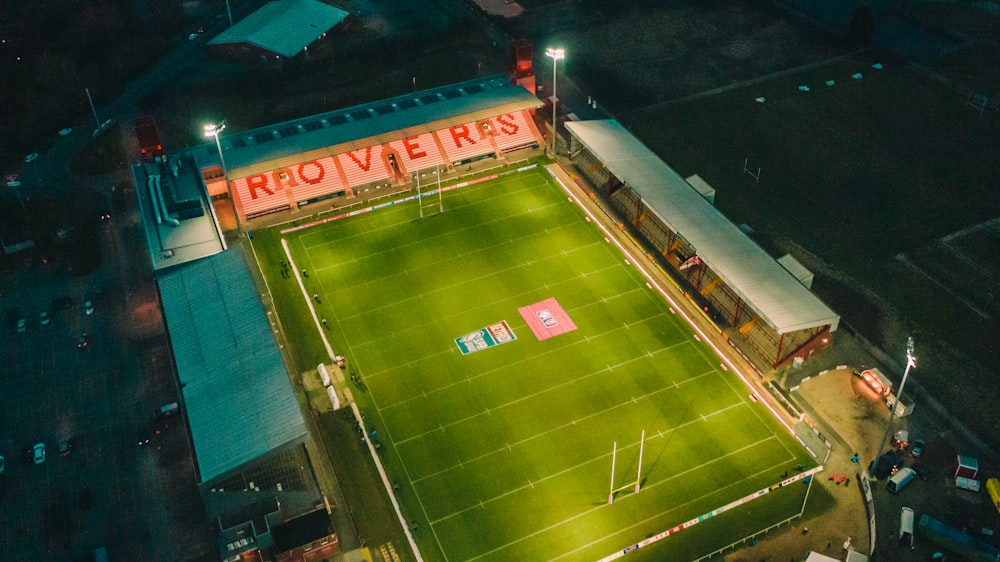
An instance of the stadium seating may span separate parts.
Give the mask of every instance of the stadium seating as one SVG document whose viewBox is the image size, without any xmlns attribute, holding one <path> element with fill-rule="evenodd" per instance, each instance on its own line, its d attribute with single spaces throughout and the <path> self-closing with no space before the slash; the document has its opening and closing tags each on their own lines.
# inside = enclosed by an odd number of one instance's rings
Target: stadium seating
<svg viewBox="0 0 1000 562">
<path fill-rule="evenodd" d="M 385 150 L 381 144 L 301 163 L 233 181 L 234 192 L 244 216 L 251 217 L 286 208 L 295 203 L 320 198 L 327 195 L 376 183 L 395 181 L 383 157 Z M 387 144 L 399 157 L 402 170 L 407 176 L 420 169 L 426 169 L 439 164 L 448 165 L 452 163 L 539 144 L 540 135 L 526 112 L 514 112 L 479 121 L 392 141 Z"/>
<path fill-rule="evenodd" d="M 271 173 L 268 173 L 237 179 L 232 182 L 236 197 L 244 215 L 250 217 L 261 215 L 273 210 L 283 208 L 289 205 L 289 201 L 287 195 L 282 188 L 278 187 L 271 178 Z"/>
<path fill-rule="evenodd" d="M 297 185 L 292 187 L 292 193 L 295 201 L 304 201 L 317 198 L 329 194 L 344 190 L 344 188 L 340 174 L 332 157 L 327 157 L 292 167 L 292 175 L 296 180 Z"/>
<path fill-rule="evenodd" d="M 411 175 L 419 169 L 425 169 L 440 164 L 447 165 L 447 161 L 443 158 L 432 133 L 425 133 L 416 136 L 389 142 L 389 146 L 399 154 L 404 172 Z"/>
<path fill-rule="evenodd" d="M 438 131 L 434 133 L 440 141 L 445 151 L 449 163 L 453 163 L 475 158 L 496 152 L 494 146 L 474 121 Z"/>
<path fill-rule="evenodd" d="M 539 136 L 533 124 L 525 112 L 516 112 L 495 117 L 490 120 L 493 126 L 494 138 L 499 149 L 503 152 L 539 144 Z"/>
<path fill-rule="evenodd" d="M 389 177 L 389 172 L 382 158 L 383 147 L 379 144 L 359 150 L 338 154 L 337 159 L 345 174 L 349 185 L 354 189 L 366 184 L 387 181 Z"/>
</svg>

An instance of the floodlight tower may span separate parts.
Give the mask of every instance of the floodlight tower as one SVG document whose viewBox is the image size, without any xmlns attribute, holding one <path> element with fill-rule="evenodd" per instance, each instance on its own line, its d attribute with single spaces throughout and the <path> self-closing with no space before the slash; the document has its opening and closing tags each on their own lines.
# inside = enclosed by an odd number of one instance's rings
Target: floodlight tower
<svg viewBox="0 0 1000 562">
<path fill-rule="evenodd" d="M 558 101 L 557 94 L 557 62 L 565 58 L 565 50 L 561 48 L 546 48 L 546 56 L 553 58 L 553 80 L 552 103 L 552 142 L 551 151 L 554 159 L 556 155 L 556 145 L 557 105 Z"/>
<path fill-rule="evenodd" d="M 906 350 L 907 363 L 901 383 L 896 397 L 891 406 L 889 419 L 881 442 L 876 452 L 876 457 L 871 463 L 869 475 L 874 476 L 877 468 L 878 460 L 882 454 L 882 450 L 891 432 L 892 424 L 896 410 L 901 400 L 903 391 L 911 368 L 915 367 L 916 361 L 914 354 L 914 342 L 912 337 L 909 337 L 907 343 L 907 352 Z"/>
<path fill-rule="evenodd" d="M 204 125 L 204 135 L 207 139 L 209 137 L 214 137 L 220 159 L 220 165 L 222 169 L 223 175 L 227 182 L 228 182 L 227 172 L 220 141 L 218 136 L 227 128 L 224 120 L 217 124 L 208 124 Z"/>
</svg>

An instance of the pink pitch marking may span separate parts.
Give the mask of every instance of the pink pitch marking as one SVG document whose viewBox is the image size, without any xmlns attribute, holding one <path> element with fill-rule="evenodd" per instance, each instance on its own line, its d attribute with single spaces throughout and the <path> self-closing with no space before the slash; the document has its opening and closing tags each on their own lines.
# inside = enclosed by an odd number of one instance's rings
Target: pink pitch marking
<svg viewBox="0 0 1000 562">
<path fill-rule="evenodd" d="M 538 340 L 544 340 L 578 329 L 566 312 L 559 304 L 555 298 L 551 298 L 517 309 Z M 542 316 L 549 318 L 547 326 Z"/>
</svg>

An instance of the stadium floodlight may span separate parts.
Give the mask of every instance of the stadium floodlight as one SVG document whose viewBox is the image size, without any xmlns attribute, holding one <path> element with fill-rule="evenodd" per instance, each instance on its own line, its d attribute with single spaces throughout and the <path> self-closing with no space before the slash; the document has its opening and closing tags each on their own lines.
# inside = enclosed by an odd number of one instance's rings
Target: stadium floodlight
<svg viewBox="0 0 1000 562">
<path fill-rule="evenodd" d="M 228 183 L 227 171 L 219 138 L 220 133 L 225 130 L 226 124 L 224 120 L 217 124 L 208 124 L 204 125 L 204 133 L 205 137 L 214 137 L 217 147 L 220 160 L 220 165 L 222 169 L 223 175 Z"/>
<path fill-rule="evenodd" d="M 891 432 L 893 420 L 897 409 L 901 401 L 903 391 L 911 368 L 915 367 L 916 362 L 916 358 L 914 354 L 914 342 L 912 336 L 907 339 L 907 348 L 906 352 L 907 362 L 899 390 L 890 406 L 890 413 L 886 429 L 881 442 L 876 452 L 876 456 L 870 466 L 869 476 L 874 477 L 877 469 L 878 461 L 882 454 L 882 450 L 886 443 Z"/>
<path fill-rule="evenodd" d="M 556 152 L 556 141 L 557 107 L 558 100 L 556 87 L 557 83 L 557 62 L 565 58 L 565 50 L 561 48 L 546 48 L 546 56 L 553 58 L 553 80 L 552 103 L 552 143 L 551 150 L 553 158 L 555 158 Z"/>
</svg>

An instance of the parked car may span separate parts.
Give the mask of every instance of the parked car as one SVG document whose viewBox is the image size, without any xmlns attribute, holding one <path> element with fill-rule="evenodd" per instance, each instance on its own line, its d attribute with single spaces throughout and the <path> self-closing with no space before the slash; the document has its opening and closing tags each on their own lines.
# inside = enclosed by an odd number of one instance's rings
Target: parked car
<svg viewBox="0 0 1000 562">
<path fill-rule="evenodd" d="M 67 127 L 60 130 L 58 134 L 63 137 L 67 136 L 72 133 L 72 129 L 71 127 Z"/>
<path fill-rule="evenodd" d="M 39 155 L 36 151 L 35 153 L 31 153 L 26 156 L 24 160 L 25 163 L 30 163 L 36 160 L 39 156 Z"/>
<path fill-rule="evenodd" d="M 25 333 L 26 331 L 26 319 L 23 319 L 23 318 L 18 320 L 17 325 L 17 332 L 20 333 Z"/>
<path fill-rule="evenodd" d="M 0 456 L 0 474 L 3 474 L 5 470 L 5 457 L 1 455 Z"/>
<path fill-rule="evenodd" d="M 924 441 L 920 439 L 917 439 L 912 442 L 911 453 L 912 457 L 919 457 L 923 454 L 925 445 Z"/>
<path fill-rule="evenodd" d="M 48 313 L 43 311 L 44 312 L 41 312 L 39 317 L 40 325 L 45 326 L 50 324 L 50 319 L 48 315 Z"/>
<path fill-rule="evenodd" d="M 67 437 L 59 438 L 58 447 L 60 457 L 61 456 L 67 456 L 71 454 L 73 446 L 74 445 L 73 440 Z"/>
<path fill-rule="evenodd" d="M 893 440 L 893 446 L 903 451 L 908 447 L 909 443 L 909 435 L 907 430 L 898 430 L 895 434 Z"/>
<path fill-rule="evenodd" d="M 33 447 L 33 460 L 34 464 L 41 464 L 45 462 L 46 454 L 45 447 L 44 443 L 36 443 Z"/>
</svg>

